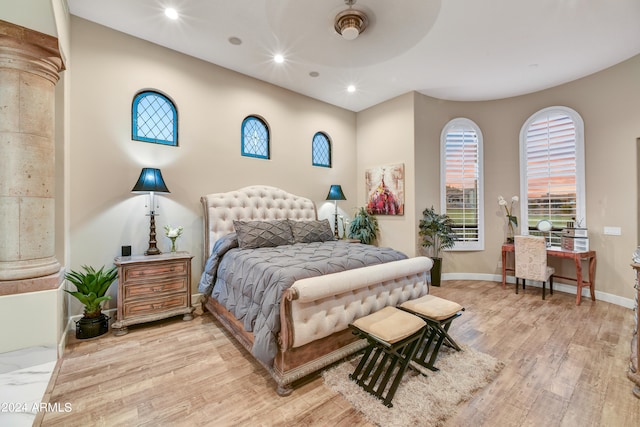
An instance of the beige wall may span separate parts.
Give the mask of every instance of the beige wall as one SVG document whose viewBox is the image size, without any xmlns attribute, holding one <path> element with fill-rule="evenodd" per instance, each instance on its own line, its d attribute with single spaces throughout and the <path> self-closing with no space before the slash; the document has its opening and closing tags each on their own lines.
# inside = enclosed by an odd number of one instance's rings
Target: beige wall
<svg viewBox="0 0 640 427">
<path fill-rule="evenodd" d="M 367 198 L 364 178 L 366 169 L 389 164 L 404 163 L 405 171 L 405 216 L 377 216 L 380 229 L 378 245 L 392 247 L 411 255 L 415 255 L 415 214 L 414 210 L 416 189 L 414 161 L 414 122 L 413 118 L 414 102 L 414 93 L 408 93 L 358 113 L 357 122 L 357 163 L 358 177 L 357 206 L 366 206 Z"/>
<path fill-rule="evenodd" d="M 484 135 L 486 239 L 484 252 L 446 253 L 444 269 L 449 275 L 469 273 L 480 277 L 498 274 L 499 248 L 504 236 L 504 218 L 496 202 L 497 195 L 518 195 L 518 137 L 521 125 L 532 113 L 550 105 L 564 105 L 575 109 L 585 121 L 587 192 L 587 217 L 592 247 L 598 251 L 597 290 L 631 300 L 633 279 L 628 263 L 638 243 L 637 178 L 637 140 L 640 136 L 640 56 L 584 79 L 527 96 L 488 102 L 446 102 L 412 92 L 356 114 L 336 108 L 73 17 L 71 48 L 65 46 L 70 38 L 58 19 L 58 32 L 69 69 L 63 73 L 63 85 L 55 93 L 66 109 L 56 120 L 69 130 L 56 135 L 58 175 L 57 197 L 63 197 L 63 208 L 57 207 L 56 234 L 56 257 L 67 266 L 110 264 L 122 245 L 130 243 L 137 254 L 147 248 L 148 228 L 144 197 L 129 194 L 142 166 L 161 167 L 172 194 L 160 197 L 159 227 L 167 223 L 187 227 L 178 248 L 194 252 L 194 281 L 198 279 L 201 263 L 201 223 L 199 195 L 254 184 L 275 185 L 315 199 L 323 217 L 329 216 L 334 208 L 323 200 L 330 184 L 341 184 L 349 200 L 340 203 L 341 210 L 348 214 L 364 203 L 364 169 L 382 164 L 403 162 L 406 169 L 406 216 L 397 218 L 381 217 L 381 244 L 393 246 L 413 255 L 417 249 L 417 223 L 425 206 L 439 206 L 439 138 L 442 127 L 453 117 L 468 117 L 479 125 Z M 180 117 L 180 148 L 169 148 L 130 140 L 130 107 L 133 94 L 143 88 L 161 89 L 177 101 Z M 46 294 L 26 294 L 0 298 L 5 323 L 20 317 L 25 307 L 44 316 L 31 324 L 44 334 L 30 334 L 35 340 L 24 342 L 16 335 L 3 336 L 3 351 L 33 345 L 54 345 L 64 325 L 60 290 Z M 263 161 L 239 157 L 240 122 L 246 114 L 262 114 L 269 122 L 272 132 L 272 161 Z M 310 167 L 310 138 L 316 130 L 324 130 L 333 138 L 334 166 L 331 170 Z M 33 29 L 51 33 L 49 1 L 37 0 L 46 17 L 45 26 L 39 24 Z M 623 236 L 604 236 L 603 226 L 621 226 Z M 10 22 L 31 26 L 17 15 Z M 160 237 L 160 248 L 168 250 L 168 241 Z M 71 314 L 81 313 L 77 304 Z"/>
<path fill-rule="evenodd" d="M 273 185 L 312 199 L 318 204 L 320 217 L 328 217 L 333 211 L 333 205 L 324 200 L 331 184 L 341 184 L 349 200 L 338 205 L 349 213 L 356 193 L 356 173 L 355 114 L 146 42 L 78 18 L 72 17 L 72 45 L 73 79 L 71 87 L 70 206 L 70 266 L 111 264 L 123 245 L 132 245 L 133 253 L 142 253 L 148 246 L 149 220 L 145 213 L 146 196 L 130 193 L 142 167 L 159 167 L 171 193 L 157 197 L 161 214 L 156 220 L 159 231 L 158 248 L 168 251 L 171 243 L 163 234 L 162 227 L 166 224 L 185 226 L 185 232 L 177 243 L 178 249 L 193 252 L 193 287 L 195 291 L 202 267 L 202 224 L 199 196 L 256 184 Z M 179 116 L 179 148 L 131 141 L 131 102 L 137 91 L 148 88 L 159 89 L 176 102 Z M 267 120 L 271 133 L 271 161 L 240 156 L 240 131 L 242 120 L 249 114 L 258 114 Z M 324 131 L 332 138 L 333 168 L 311 167 L 311 139 L 316 131 Z"/>
<path fill-rule="evenodd" d="M 458 117 L 466 117 L 478 124 L 484 136 L 485 206 L 485 252 L 450 252 L 445 255 L 444 269 L 445 273 L 499 274 L 500 246 L 504 238 L 505 217 L 497 204 L 497 195 L 508 197 L 519 194 L 519 133 L 522 125 L 532 114 L 545 107 L 559 105 L 573 108 L 583 117 L 585 128 L 587 221 L 591 248 L 597 251 L 597 290 L 629 299 L 633 298 L 633 276 L 629 266 L 631 255 L 639 243 L 638 236 L 636 140 L 640 135 L 640 64 L 640 55 L 623 63 L 588 77 L 557 87 L 525 96 L 488 102 L 449 102 L 417 95 L 415 112 L 416 130 L 416 163 L 426 166 L 416 174 L 418 191 L 423 188 L 426 195 L 417 195 L 418 211 L 431 204 L 439 208 L 439 139 L 442 128 L 449 120 Z M 622 236 L 603 235 L 604 226 L 621 226 Z"/>
<path fill-rule="evenodd" d="M 201 224 L 199 196 L 208 192 L 228 190 L 256 183 L 274 185 L 313 198 L 319 205 L 322 217 L 329 217 L 333 207 L 322 202 L 331 183 L 340 183 L 349 199 L 338 206 L 348 214 L 365 203 L 364 172 L 369 167 L 404 162 L 406 177 L 406 207 L 404 217 L 378 217 L 381 228 L 380 244 L 394 247 L 413 255 L 418 253 L 417 223 L 425 206 L 439 206 L 439 141 L 441 129 L 451 118 L 466 117 L 479 124 L 484 136 L 485 182 L 485 251 L 473 252 L 452 252 L 445 255 L 445 273 L 466 273 L 482 277 L 495 277 L 499 272 L 500 246 L 504 238 L 504 216 L 496 202 L 496 197 L 519 194 L 518 136 L 523 122 L 537 110 L 557 104 L 574 108 L 585 120 L 587 188 L 587 219 L 593 248 L 598 251 L 597 290 L 625 298 L 632 298 L 632 286 L 628 264 L 637 243 L 637 216 L 635 202 L 628 191 L 636 192 L 635 140 L 640 134 L 640 108 L 631 101 L 640 95 L 636 76 L 640 70 L 640 57 L 576 82 L 521 97 L 485 102 L 448 102 L 410 92 L 356 114 L 339 109 L 73 17 L 73 55 L 71 171 L 71 265 L 109 263 L 123 244 L 132 244 L 135 254 L 144 251 L 148 237 L 148 218 L 144 216 L 145 197 L 128 193 L 142 166 L 160 166 L 172 194 L 160 197 L 160 227 L 166 223 L 187 227 L 178 247 L 196 253 L 194 279 L 198 276 L 201 263 Z M 143 87 L 163 90 L 177 102 L 180 118 L 180 148 L 174 148 L 130 141 L 130 105 L 133 94 Z M 255 113 L 267 118 L 272 130 L 272 161 L 263 161 L 239 156 L 239 124 L 246 115 Z M 310 167 L 310 138 L 316 130 L 324 130 L 333 138 L 334 168 L 329 170 Z M 623 236 L 604 236 L 603 226 L 621 226 Z M 160 248 L 167 250 L 169 241 L 160 237 Z"/>
</svg>

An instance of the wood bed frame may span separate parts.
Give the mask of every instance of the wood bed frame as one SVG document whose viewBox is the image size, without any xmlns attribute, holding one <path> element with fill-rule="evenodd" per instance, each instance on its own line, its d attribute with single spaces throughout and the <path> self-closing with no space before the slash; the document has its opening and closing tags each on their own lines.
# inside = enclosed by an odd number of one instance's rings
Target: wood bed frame
<svg viewBox="0 0 640 427">
<path fill-rule="evenodd" d="M 278 335 L 278 351 L 272 367 L 257 359 L 273 377 L 277 384 L 277 393 L 282 396 L 290 394 L 295 381 L 348 356 L 365 347 L 366 342 L 352 334 L 347 325 L 357 318 L 367 315 L 388 305 L 397 305 L 407 300 L 418 298 L 428 293 L 428 273 L 434 262 L 424 256 L 296 281 L 283 295 L 280 306 L 281 329 Z M 261 220 L 282 219 L 317 220 L 316 208 L 312 200 L 291 194 L 277 188 L 265 186 L 253 186 L 225 193 L 215 193 L 201 197 L 204 214 L 205 237 L 204 242 L 205 262 L 218 238 L 234 231 L 233 220 Z M 223 306 L 210 296 L 206 296 L 205 307 L 250 352 L 253 345 L 253 334 L 244 330 L 243 325 Z"/>
</svg>

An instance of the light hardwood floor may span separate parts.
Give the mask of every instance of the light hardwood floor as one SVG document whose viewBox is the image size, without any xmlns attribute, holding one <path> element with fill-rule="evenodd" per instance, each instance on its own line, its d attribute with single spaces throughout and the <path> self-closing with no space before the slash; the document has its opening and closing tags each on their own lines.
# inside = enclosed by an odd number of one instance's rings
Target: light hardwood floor
<svg viewBox="0 0 640 427">
<path fill-rule="evenodd" d="M 341 396 L 324 387 L 319 376 L 312 378 L 284 399 L 276 395 L 273 381 L 222 328 L 210 315 L 206 314 L 186 323 L 179 318 L 131 327 L 128 335 L 121 337 L 110 335 L 83 342 L 72 340 L 57 368 L 46 395 L 50 403 L 71 404 L 72 412 L 52 412 L 39 414 L 34 425 L 52 426 L 183 425 L 312 426 L 316 425 L 347 426 L 368 425 Z M 575 307 L 575 296 L 558 292 L 542 301 L 540 288 L 529 288 L 516 296 L 512 285 L 505 291 L 495 282 L 447 281 L 439 288 L 432 288 L 432 294 L 459 302 L 466 307 L 465 314 L 452 323 L 451 332 L 457 341 L 497 357 L 507 364 L 496 380 L 463 405 L 446 426 L 595 426 L 636 427 L 640 425 L 640 400 L 631 395 L 632 383 L 626 378 L 633 321 L 633 311 L 600 301 L 584 299 L 581 306 Z"/>
</svg>

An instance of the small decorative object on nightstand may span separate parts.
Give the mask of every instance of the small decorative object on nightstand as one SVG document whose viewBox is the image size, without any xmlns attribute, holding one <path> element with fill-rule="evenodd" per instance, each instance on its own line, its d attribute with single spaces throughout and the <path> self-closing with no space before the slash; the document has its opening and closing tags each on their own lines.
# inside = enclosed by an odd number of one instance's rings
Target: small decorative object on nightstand
<svg viewBox="0 0 640 427">
<path fill-rule="evenodd" d="M 140 256 L 116 257 L 114 262 L 118 269 L 118 297 L 117 318 L 112 327 L 115 335 L 125 335 L 128 331 L 128 326 L 162 319 L 183 314 L 183 320 L 191 320 L 194 309 L 191 305 L 191 260 L 193 256 L 187 252 L 173 252 L 168 254 Z"/>
</svg>

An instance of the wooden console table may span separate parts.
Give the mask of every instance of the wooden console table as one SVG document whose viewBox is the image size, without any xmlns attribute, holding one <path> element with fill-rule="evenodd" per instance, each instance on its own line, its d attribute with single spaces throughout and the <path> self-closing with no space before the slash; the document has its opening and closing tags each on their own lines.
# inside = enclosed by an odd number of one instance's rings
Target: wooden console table
<svg viewBox="0 0 640 427">
<path fill-rule="evenodd" d="M 575 264 L 576 274 L 575 278 L 559 276 L 554 274 L 554 278 L 576 281 L 577 286 L 576 305 L 580 305 L 582 292 L 582 287 L 589 287 L 592 301 L 595 301 L 595 280 L 596 258 L 596 252 L 592 250 L 586 251 L 570 251 L 557 248 L 547 248 L 547 256 L 573 260 Z M 502 287 L 506 288 L 506 274 L 507 270 L 512 271 L 514 269 L 506 267 L 507 252 L 515 252 L 514 244 L 503 244 L 502 249 Z M 582 261 L 588 261 L 588 281 L 585 280 L 582 269 Z"/>
</svg>

